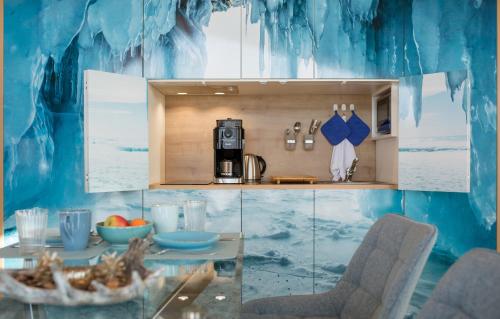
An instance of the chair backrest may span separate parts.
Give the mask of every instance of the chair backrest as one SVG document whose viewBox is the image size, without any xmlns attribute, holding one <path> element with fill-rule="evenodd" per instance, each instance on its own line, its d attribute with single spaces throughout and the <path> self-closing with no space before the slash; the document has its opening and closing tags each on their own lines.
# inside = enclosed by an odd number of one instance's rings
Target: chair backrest
<svg viewBox="0 0 500 319">
<path fill-rule="evenodd" d="M 451 267 L 439 282 L 428 301 L 424 305 L 417 318 L 421 319 L 444 318 L 468 318 L 487 319 L 500 318 L 500 255 L 493 250 L 483 249 L 474 249 L 463 256 Z"/>
<path fill-rule="evenodd" d="M 411 296 L 436 240 L 437 232 L 435 226 L 415 222 L 399 215 L 387 214 L 376 222 L 370 229 L 348 265 L 345 274 L 331 293 L 331 300 L 340 318 L 401 319 L 406 314 Z"/>
</svg>

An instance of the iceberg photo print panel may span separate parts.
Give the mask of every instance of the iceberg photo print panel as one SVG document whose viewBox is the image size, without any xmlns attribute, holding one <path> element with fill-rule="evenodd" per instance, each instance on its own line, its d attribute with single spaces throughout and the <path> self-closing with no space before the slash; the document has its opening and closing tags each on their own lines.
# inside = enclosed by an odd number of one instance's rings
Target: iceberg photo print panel
<svg viewBox="0 0 500 319">
<path fill-rule="evenodd" d="M 138 190 L 147 189 L 149 184 L 148 145 L 148 127 L 146 83 L 145 78 L 97 71 L 87 70 L 85 74 L 85 111 L 84 115 L 85 127 L 85 151 L 86 191 L 91 193 Z"/>
<path fill-rule="evenodd" d="M 456 192 L 470 192 L 470 83 L 466 71 L 455 71 L 453 72 L 427 74 L 402 78 L 400 82 L 399 101 L 399 189 L 406 190 Z"/>
</svg>

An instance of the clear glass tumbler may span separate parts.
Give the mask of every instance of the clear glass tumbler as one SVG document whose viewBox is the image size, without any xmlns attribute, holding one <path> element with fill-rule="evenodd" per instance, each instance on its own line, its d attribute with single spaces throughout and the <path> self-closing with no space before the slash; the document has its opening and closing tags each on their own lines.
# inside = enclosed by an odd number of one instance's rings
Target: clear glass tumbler
<svg viewBox="0 0 500 319">
<path fill-rule="evenodd" d="M 20 253 L 23 255 L 35 254 L 44 250 L 46 237 L 48 214 L 48 210 L 46 209 L 36 207 L 36 208 L 20 210 L 15 211 L 16 223 L 19 239 Z"/>
<path fill-rule="evenodd" d="M 207 202 L 204 200 L 189 200 L 184 203 L 184 213 L 185 231 L 205 231 L 206 215 L 206 210 Z"/>
</svg>

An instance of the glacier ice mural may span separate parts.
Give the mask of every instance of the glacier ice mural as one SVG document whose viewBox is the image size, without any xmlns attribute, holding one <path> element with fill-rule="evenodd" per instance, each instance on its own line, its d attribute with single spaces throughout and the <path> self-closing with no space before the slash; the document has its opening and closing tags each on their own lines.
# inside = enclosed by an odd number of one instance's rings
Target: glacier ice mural
<svg viewBox="0 0 500 319">
<path fill-rule="evenodd" d="M 457 72 L 444 73 L 446 72 L 405 77 L 399 83 L 399 160 L 398 188 L 404 190 L 427 190 L 451 192 L 469 192 L 470 155 L 469 126 L 470 113 L 469 96 L 469 83 L 464 70 L 461 84 L 453 88 L 448 84 Z M 409 110 L 411 105 L 415 105 L 421 110 L 417 117 Z"/>
<path fill-rule="evenodd" d="M 374 220 L 380 212 L 400 209 L 409 217 L 438 225 L 440 233 L 437 246 L 414 301 L 417 306 L 424 300 L 441 272 L 456 258 L 474 246 L 495 247 L 496 204 L 495 191 L 496 151 L 490 142 L 496 138 L 496 62 L 496 2 L 492 0 L 408 0 L 402 1 L 380 0 L 234 0 L 144 0 L 45 0 L 37 1 L 5 1 L 5 97 L 4 158 L 5 226 L 13 234 L 14 222 L 12 216 L 15 209 L 38 205 L 48 207 L 53 213 L 57 208 L 83 206 L 93 209 L 95 221 L 112 212 L 134 217 L 143 213 L 149 192 L 129 192 L 91 195 L 84 193 L 82 70 L 90 69 L 156 78 L 182 78 L 223 77 L 271 77 L 291 78 L 300 77 L 398 77 L 465 69 L 470 76 L 471 92 L 470 124 L 471 128 L 471 194 L 423 192 L 384 192 L 384 201 L 379 192 L 356 192 L 338 201 L 354 203 L 347 211 L 358 211 Z M 217 38 L 211 20 L 230 17 L 229 31 L 220 33 L 227 43 L 224 50 L 214 50 Z M 231 61 L 230 69 L 219 68 L 209 61 L 224 61 L 219 54 L 226 54 Z M 449 83 L 451 90 L 456 89 L 461 77 L 456 73 Z M 310 266 L 297 263 L 305 279 L 310 275 Z M 421 118 L 422 109 L 410 104 L 415 119 Z M 257 286 L 253 296 L 263 294 L 267 287 Z M 297 222 L 309 223 L 305 215 L 297 214 Z M 191 193 L 179 192 L 169 197 L 186 197 Z M 327 287 L 331 282 L 317 287 Z"/>
<path fill-rule="evenodd" d="M 314 26 L 314 9 L 315 1 L 280 1 L 246 0 L 244 4 L 244 28 L 242 38 L 243 43 L 242 62 L 242 77 L 247 78 L 270 77 L 277 78 L 313 78 L 313 58 L 314 42 L 312 30 Z"/>
<path fill-rule="evenodd" d="M 149 78 L 240 78 L 240 37 L 241 8 L 235 5 L 229 6 L 229 1 L 182 1 L 147 0 L 144 7 L 144 75 Z"/>
<path fill-rule="evenodd" d="M 7 230 L 14 227 L 13 213 L 15 209 L 36 206 L 48 207 L 52 213 L 59 208 L 85 206 L 94 210 L 94 219 L 102 218 L 102 214 L 112 211 L 131 217 L 141 213 L 141 193 L 135 192 L 89 195 L 84 192 L 83 137 L 83 69 L 96 69 L 137 75 L 141 75 L 141 64 L 142 4 L 136 1 L 106 1 L 92 2 L 84 1 L 10 1 L 5 3 L 5 98 L 4 157 L 5 226 Z M 55 214 L 51 214 L 50 224 L 56 224 Z"/>
<path fill-rule="evenodd" d="M 492 72 L 496 67 L 496 31 L 494 27 L 496 19 L 496 1 L 491 1 L 414 1 L 408 6 L 409 14 L 405 24 L 405 54 L 404 65 L 405 75 L 412 75 L 466 69 L 471 82 L 470 103 L 471 147 L 470 158 L 470 194 L 444 194 L 428 192 L 406 192 L 406 214 L 418 220 L 434 223 L 439 226 L 438 248 L 442 248 L 455 256 L 459 256 L 475 245 L 495 248 L 496 208 L 495 183 L 496 169 L 496 148 L 489 142 L 496 139 L 496 72 Z M 455 91 L 463 79 L 464 73 L 457 72 L 448 77 L 448 86 Z M 417 119 L 421 117 L 422 109 L 413 105 L 409 107 Z M 458 213 L 462 218 L 454 218 Z M 468 230 L 463 232 L 457 229 Z"/>
</svg>

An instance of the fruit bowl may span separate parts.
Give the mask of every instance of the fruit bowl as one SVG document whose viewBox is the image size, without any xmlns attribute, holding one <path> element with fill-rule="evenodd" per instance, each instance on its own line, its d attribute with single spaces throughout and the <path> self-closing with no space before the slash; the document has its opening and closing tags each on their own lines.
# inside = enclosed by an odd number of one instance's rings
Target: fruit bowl
<svg viewBox="0 0 500 319">
<path fill-rule="evenodd" d="M 100 222 L 96 224 L 96 228 L 97 232 L 101 237 L 105 241 L 113 245 L 128 245 L 129 239 L 134 238 L 144 238 L 152 231 L 153 223 L 146 221 L 146 225 L 120 227 L 114 226 L 104 226 L 104 222 Z"/>
</svg>

